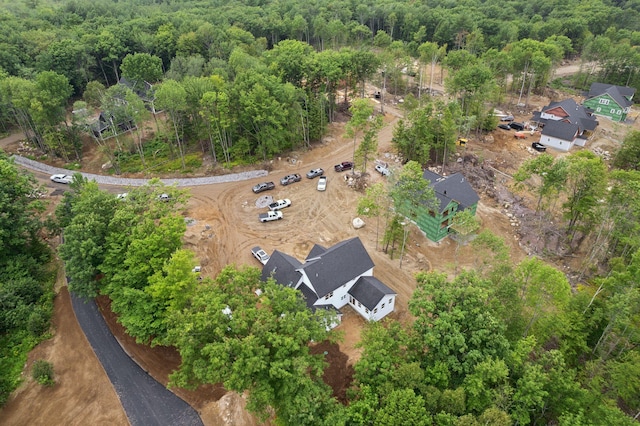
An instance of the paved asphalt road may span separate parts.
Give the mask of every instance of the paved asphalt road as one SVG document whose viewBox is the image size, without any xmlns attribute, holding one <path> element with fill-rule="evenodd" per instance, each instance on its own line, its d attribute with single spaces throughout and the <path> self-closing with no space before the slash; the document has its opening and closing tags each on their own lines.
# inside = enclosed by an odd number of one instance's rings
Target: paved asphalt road
<svg viewBox="0 0 640 426">
<path fill-rule="evenodd" d="M 111 332 L 93 300 L 85 300 L 76 296 L 72 293 L 71 298 L 76 317 L 81 327 L 114 387 L 131 425 L 136 426 L 172 426 L 203 425 L 198 413 L 189 405 L 150 376 L 126 354 Z M 268 175 L 265 169 L 219 176 L 162 180 L 165 184 L 185 187 L 250 179 Z M 113 176 L 105 176 L 82 173 L 85 177 L 100 184 L 128 186 L 138 186 L 147 184 L 148 179 L 130 179 Z M 50 166 L 16 155 L 14 159 L 17 164 L 37 172 L 53 174 L 58 173 L 72 174 L 71 171 Z"/>
<path fill-rule="evenodd" d="M 76 296 L 72 293 L 71 298 L 76 317 L 81 327 L 114 387 L 131 425 L 136 426 L 177 426 L 204 425 L 197 412 L 183 400 L 171 392 L 149 375 L 137 364 L 124 351 L 111 332 L 93 300 L 85 300 Z M 162 180 L 165 184 L 185 187 L 250 179 L 268 175 L 265 169 L 247 172 L 217 176 Z M 141 186 L 147 183 L 148 179 L 131 179 L 114 176 L 105 176 L 81 173 L 90 180 L 94 180 L 99 184 L 130 186 Z M 58 173 L 71 174 L 73 171 L 57 168 L 15 155 L 14 159 L 17 164 L 37 172 L 53 174 Z"/>
<path fill-rule="evenodd" d="M 165 426 L 204 425 L 196 411 L 184 401 L 171 392 L 140 368 L 124 351 L 110 331 L 103 317 L 93 300 L 86 300 L 71 294 L 72 304 L 76 317 L 92 347 L 113 385 L 131 425 L 136 426 Z"/>
</svg>

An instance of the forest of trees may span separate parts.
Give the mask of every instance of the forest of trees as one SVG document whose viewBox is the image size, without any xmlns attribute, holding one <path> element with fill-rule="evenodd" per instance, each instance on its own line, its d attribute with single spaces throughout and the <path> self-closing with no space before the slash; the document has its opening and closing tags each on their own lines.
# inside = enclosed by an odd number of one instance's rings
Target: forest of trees
<svg viewBox="0 0 640 426">
<path fill-rule="evenodd" d="M 161 172 L 151 159 L 159 155 L 177 161 L 177 169 L 190 170 L 204 154 L 225 165 L 264 160 L 282 151 L 303 147 L 320 138 L 342 103 L 365 94 L 365 83 L 370 80 L 390 94 L 422 100 L 428 98 L 435 80 L 444 83 L 450 96 L 456 99 L 460 115 L 453 120 L 459 134 L 493 128 L 488 102 L 523 102 L 531 92 L 540 92 L 552 82 L 553 70 L 566 58 L 581 57 L 585 65 L 571 84 L 577 91 L 596 81 L 640 86 L 640 56 L 638 52 L 640 7 L 636 2 L 578 1 L 557 2 L 493 1 L 430 1 L 419 4 L 400 2 L 259 2 L 184 2 L 136 0 L 120 1 L 36 1 L 2 1 L 0 42 L 0 122 L 3 129 L 18 125 L 44 154 L 54 154 L 69 162 L 80 161 L 84 144 L 97 143 L 115 171 Z M 153 120 L 129 89 L 116 84 L 124 76 L 140 90 L 146 82 L 153 84 L 156 109 L 164 110 L 163 120 L 155 120 L 157 130 L 149 134 L 143 124 Z M 119 122 L 131 120 L 139 125 L 113 142 L 91 137 L 90 123 L 100 110 L 106 114 L 115 130 Z M 433 71 L 440 64 L 450 77 Z"/>
<path fill-rule="evenodd" d="M 53 285 L 56 275 L 55 265 L 50 265 L 51 251 L 43 239 L 46 234 L 46 229 L 41 216 L 45 206 L 39 196 L 42 192 L 33 176 L 29 173 L 19 168 L 0 149 L 0 405 L 4 404 L 12 391 L 18 386 L 28 353 L 34 346 L 48 336 L 50 320 L 53 304 Z"/>
<path fill-rule="evenodd" d="M 620 255 L 611 260 L 607 276 L 594 276 L 588 284 L 573 290 L 565 274 L 535 257 L 513 265 L 506 244 L 488 231 L 481 232 L 473 242 L 474 268 L 458 272 L 452 279 L 437 271 L 417 274 L 417 288 L 408 304 L 413 321 L 402 323 L 391 320 L 368 324 L 363 331 L 362 356 L 354 365 L 355 373 L 346 406 L 337 402 L 321 379 L 323 368 L 322 355 L 311 355 L 308 343 L 337 338 L 324 327 L 330 319 L 325 311 L 310 312 L 297 291 L 270 281 L 261 283 L 259 268 L 228 266 L 215 278 L 197 279 L 194 254 L 180 247 L 185 224 L 180 212 L 186 194 L 156 183 L 132 190 L 124 201 L 80 178 L 56 210 L 60 225 L 66 238 L 60 249 L 70 280 L 70 290 L 89 298 L 101 293 L 109 296 L 120 323 L 141 343 L 176 346 L 183 360 L 179 370 L 173 373 L 170 386 L 193 387 L 209 383 L 223 383 L 226 389 L 249 393 L 248 408 L 264 419 L 274 414 L 282 424 L 374 425 L 473 425 L 550 424 L 573 425 L 632 425 L 640 408 L 639 387 L 640 290 L 640 247 L 635 236 L 617 244 Z M 640 182 L 633 170 L 612 193 L 628 194 L 630 182 Z M 170 191 L 170 202 L 158 200 L 158 193 Z M 630 225 L 620 222 L 614 228 Z"/>
<path fill-rule="evenodd" d="M 51 305 L 50 253 L 41 238 L 64 231 L 65 241 L 59 248 L 74 292 L 86 297 L 106 294 L 128 333 L 144 344 L 176 346 L 183 364 L 171 377 L 171 386 L 195 387 L 208 383 L 223 383 L 226 389 L 249 393 L 248 408 L 263 418 L 274 415 L 281 424 L 373 425 L 633 425 L 640 416 L 640 219 L 639 191 L 640 133 L 629 134 L 611 167 L 586 151 L 558 160 L 544 154 L 524 164 L 515 176 L 519 186 L 536 192 L 539 218 L 564 224 L 562 243 L 569 253 L 588 252 L 579 282 L 570 283 L 563 273 L 535 257 L 513 265 L 504 242 L 485 231 L 474 240 L 475 268 L 447 276 L 437 272 L 419 274 L 409 308 L 413 322 L 369 324 L 363 332 L 362 352 L 346 404 L 338 403 L 322 380 L 323 360 L 310 353 L 309 342 L 335 338 L 323 327 L 331 318 L 309 311 L 295 291 L 261 279 L 257 269 L 228 266 L 214 279 L 197 280 L 193 253 L 182 249 L 184 192 L 156 183 L 131 191 L 125 202 L 77 176 L 46 228 L 38 217 L 42 210 L 35 182 L 3 156 L 0 160 L 0 332 L 2 347 L 0 389 L 3 400 L 15 386 L 28 349 L 47 331 Z M 154 172 L 154 157 L 163 155 L 185 171 L 203 154 L 226 166 L 266 160 L 280 152 L 311 145 L 340 111 L 352 113 L 347 133 L 354 138 L 354 156 L 365 165 L 379 127 L 355 100 L 365 95 L 367 81 L 405 99 L 406 117 L 394 131 L 394 145 L 414 169 L 432 162 L 445 163 L 457 136 L 494 128 L 492 109 L 496 104 L 515 104 L 560 83 L 551 79 L 562 59 L 580 57 L 585 66 L 570 82 L 569 90 L 581 90 L 596 81 L 640 87 L 640 3 L 597 0 L 541 1 L 308 2 L 230 2 L 137 0 L 107 1 L 0 0 L 0 130 L 21 129 L 42 154 L 59 156 L 70 163 L 81 160 L 84 143 L 97 144 L 117 173 L 135 169 Z M 114 126 L 129 118 L 139 125 L 108 139 L 91 136 L 90 117 L 102 110 Z M 136 94 L 146 81 L 153 85 L 154 107 L 163 111 L 160 118 L 151 114 Z M 443 82 L 448 98 L 431 97 L 434 81 Z M 123 77 L 133 82 L 133 88 L 115 84 Z M 158 201 L 158 194 L 170 193 L 170 202 Z M 141 123 L 155 123 L 151 134 Z M 377 187 L 368 196 L 384 197 Z M 447 73 L 435 73 L 437 64 Z"/>
</svg>

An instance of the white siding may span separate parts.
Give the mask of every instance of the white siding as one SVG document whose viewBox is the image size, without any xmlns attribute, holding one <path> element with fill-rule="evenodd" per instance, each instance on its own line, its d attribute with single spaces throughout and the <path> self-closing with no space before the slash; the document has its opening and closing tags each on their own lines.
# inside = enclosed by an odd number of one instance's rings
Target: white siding
<svg viewBox="0 0 640 426">
<path fill-rule="evenodd" d="M 349 301 L 349 295 L 347 294 L 352 287 L 355 283 L 360 277 L 359 275 L 353 279 L 342 285 L 336 289 L 326 297 L 322 297 L 315 302 L 314 305 L 331 304 L 338 309 L 346 305 Z M 373 276 L 373 268 L 371 268 L 360 276 Z M 303 280 L 307 278 L 303 272 Z M 307 285 L 311 288 L 313 286 Z"/>
<path fill-rule="evenodd" d="M 353 298 L 349 299 L 350 306 L 364 318 L 368 321 L 377 321 L 383 318 L 390 313 L 394 311 L 395 305 L 395 301 L 396 295 L 385 295 L 382 300 L 379 301 L 377 305 L 373 310 L 369 310 L 357 300 Z"/>
<path fill-rule="evenodd" d="M 572 143 L 555 138 L 544 135 L 542 135 L 540 141 L 544 145 L 557 149 L 561 151 L 569 151 L 573 144 Z"/>
</svg>

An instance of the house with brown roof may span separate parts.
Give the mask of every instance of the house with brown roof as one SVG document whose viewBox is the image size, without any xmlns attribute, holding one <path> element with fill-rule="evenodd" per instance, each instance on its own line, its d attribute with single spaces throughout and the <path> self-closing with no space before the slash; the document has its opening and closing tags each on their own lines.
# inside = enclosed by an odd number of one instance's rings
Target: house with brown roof
<svg viewBox="0 0 640 426">
<path fill-rule="evenodd" d="M 593 115 L 592 111 L 580 105 L 573 99 L 569 98 L 558 102 L 552 102 L 541 110 L 534 112 L 530 122 L 534 123 L 537 127 L 542 128 L 540 143 L 562 151 L 568 151 L 575 145 L 584 146 L 588 140 L 593 134 L 598 125 L 598 121 Z"/>
</svg>

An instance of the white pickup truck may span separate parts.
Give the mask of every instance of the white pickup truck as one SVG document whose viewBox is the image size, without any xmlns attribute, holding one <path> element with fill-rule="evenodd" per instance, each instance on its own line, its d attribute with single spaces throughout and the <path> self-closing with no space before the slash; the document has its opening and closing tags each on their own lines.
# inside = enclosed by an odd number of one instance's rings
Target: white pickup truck
<svg viewBox="0 0 640 426">
<path fill-rule="evenodd" d="M 281 199 L 272 203 L 268 206 L 271 211 L 274 211 L 282 209 L 290 206 L 292 204 L 291 203 L 290 199 Z"/>
<path fill-rule="evenodd" d="M 283 213 L 280 211 L 270 211 L 268 212 L 259 214 L 259 218 L 260 222 L 266 222 L 270 221 L 279 220 L 283 218 Z"/>
</svg>

